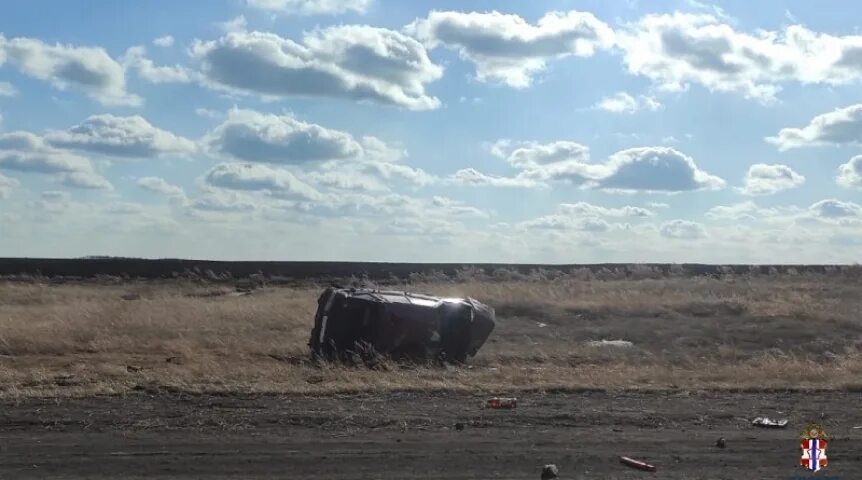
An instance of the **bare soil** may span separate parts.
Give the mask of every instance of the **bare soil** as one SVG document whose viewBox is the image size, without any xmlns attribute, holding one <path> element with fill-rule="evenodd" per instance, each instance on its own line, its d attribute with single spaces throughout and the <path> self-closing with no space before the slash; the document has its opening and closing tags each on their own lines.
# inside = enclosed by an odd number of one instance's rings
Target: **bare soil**
<svg viewBox="0 0 862 480">
<path fill-rule="evenodd" d="M 710 391 L 534 393 L 520 395 L 517 410 L 480 409 L 484 396 L 431 392 L 316 396 L 170 393 L 162 391 L 68 399 L 40 399 L 4 400 L 0 407 L 0 478 L 190 478 L 463 479 L 471 478 L 538 479 L 543 464 L 556 463 L 563 479 L 629 479 L 652 478 L 695 479 L 787 479 L 811 477 L 799 465 L 799 433 L 808 421 L 820 421 L 832 438 L 828 452 L 830 465 L 818 478 L 862 479 L 862 430 L 852 427 L 862 425 L 859 392 L 759 392 Z M 633 470 L 618 463 L 619 454 L 644 459 L 659 467 L 655 474 Z M 753 427 L 749 420 L 758 415 L 789 419 L 789 428 L 772 430 Z M 720 436 L 726 439 L 726 449 L 714 445 Z"/>
</svg>

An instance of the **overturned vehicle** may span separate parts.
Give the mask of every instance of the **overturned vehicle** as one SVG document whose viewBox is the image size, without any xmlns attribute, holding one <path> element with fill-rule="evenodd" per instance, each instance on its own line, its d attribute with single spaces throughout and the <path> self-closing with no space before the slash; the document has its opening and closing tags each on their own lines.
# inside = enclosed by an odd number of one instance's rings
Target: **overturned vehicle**
<svg viewBox="0 0 862 480">
<path fill-rule="evenodd" d="M 361 351 L 373 351 L 396 359 L 419 360 L 439 360 L 463 363 L 469 357 L 474 356 L 487 339 L 495 326 L 495 314 L 494 309 L 471 298 L 443 298 L 397 291 L 386 291 L 350 288 L 346 289 L 329 287 L 321 294 L 309 344 L 313 355 L 330 359 L 335 359 Z"/>
</svg>

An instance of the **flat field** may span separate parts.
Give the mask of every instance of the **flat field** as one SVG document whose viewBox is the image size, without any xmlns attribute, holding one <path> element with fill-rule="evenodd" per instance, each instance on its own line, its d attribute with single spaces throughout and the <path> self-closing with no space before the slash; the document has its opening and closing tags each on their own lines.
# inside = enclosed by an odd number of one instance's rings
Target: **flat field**
<svg viewBox="0 0 862 480">
<path fill-rule="evenodd" d="M 306 344 L 321 285 L 310 281 L 263 285 L 243 295 L 230 282 L 197 280 L 73 281 L 33 277 L 0 282 L 0 478 L 312 478 L 537 478 L 542 463 L 558 463 L 563 478 L 642 478 L 646 474 L 618 465 L 617 454 L 645 458 L 659 465 L 661 478 L 792 478 L 806 473 L 798 467 L 798 434 L 807 421 L 820 421 L 832 435 L 829 474 L 836 478 L 860 478 L 862 467 L 862 427 L 862 276 L 856 266 L 823 272 L 691 276 L 643 269 L 621 274 L 580 271 L 572 273 L 421 275 L 382 287 L 445 295 L 469 295 L 495 307 L 499 324 L 486 345 L 466 366 L 412 365 L 384 362 L 374 367 L 309 363 Z M 489 395 L 513 395 L 522 400 L 515 411 L 489 411 L 478 407 Z M 765 431 L 749 425 L 757 414 L 790 419 L 787 429 Z M 719 435 L 728 439 L 726 450 L 713 446 Z"/>
</svg>

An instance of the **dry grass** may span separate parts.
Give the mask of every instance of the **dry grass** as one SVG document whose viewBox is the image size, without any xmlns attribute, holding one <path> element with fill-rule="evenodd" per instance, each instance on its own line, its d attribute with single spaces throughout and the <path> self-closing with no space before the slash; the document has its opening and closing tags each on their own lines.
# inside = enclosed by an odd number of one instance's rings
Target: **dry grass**
<svg viewBox="0 0 862 480">
<path fill-rule="evenodd" d="M 862 388 L 861 283 L 855 276 L 806 274 L 770 276 L 682 277 L 600 280 L 572 275 L 552 279 L 476 280 L 463 276 L 457 281 L 417 281 L 399 288 L 445 295 L 470 295 L 497 308 L 499 324 L 490 341 L 467 368 L 385 364 L 382 370 L 333 365 L 311 365 L 305 362 L 307 338 L 319 291 L 316 286 L 263 288 L 248 296 L 216 295 L 231 291 L 230 287 L 186 282 L 97 285 L 0 282 L 0 397 L 123 393 L 134 389 L 168 387 L 187 390 L 315 393 L 420 389 L 507 392 L 521 389 L 636 388 Z M 592 347 L 589 340 L 622 339 L 633 342 L 632 348 Z"/>
</svg>

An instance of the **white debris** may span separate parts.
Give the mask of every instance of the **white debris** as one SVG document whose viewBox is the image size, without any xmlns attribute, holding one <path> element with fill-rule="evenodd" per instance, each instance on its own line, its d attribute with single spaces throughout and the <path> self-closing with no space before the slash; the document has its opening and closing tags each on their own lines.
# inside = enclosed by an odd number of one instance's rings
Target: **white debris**
<svg viewBox="0 0 862 480">
<path fill-rule="evenodd" d="M 586 343 L 592 347 L 614 347 L 625 348 L 632 347 L 634 343 L 624 340 L 619 339 L 615 340 L 604 340 L 590 341 Z"/>
</svg>

